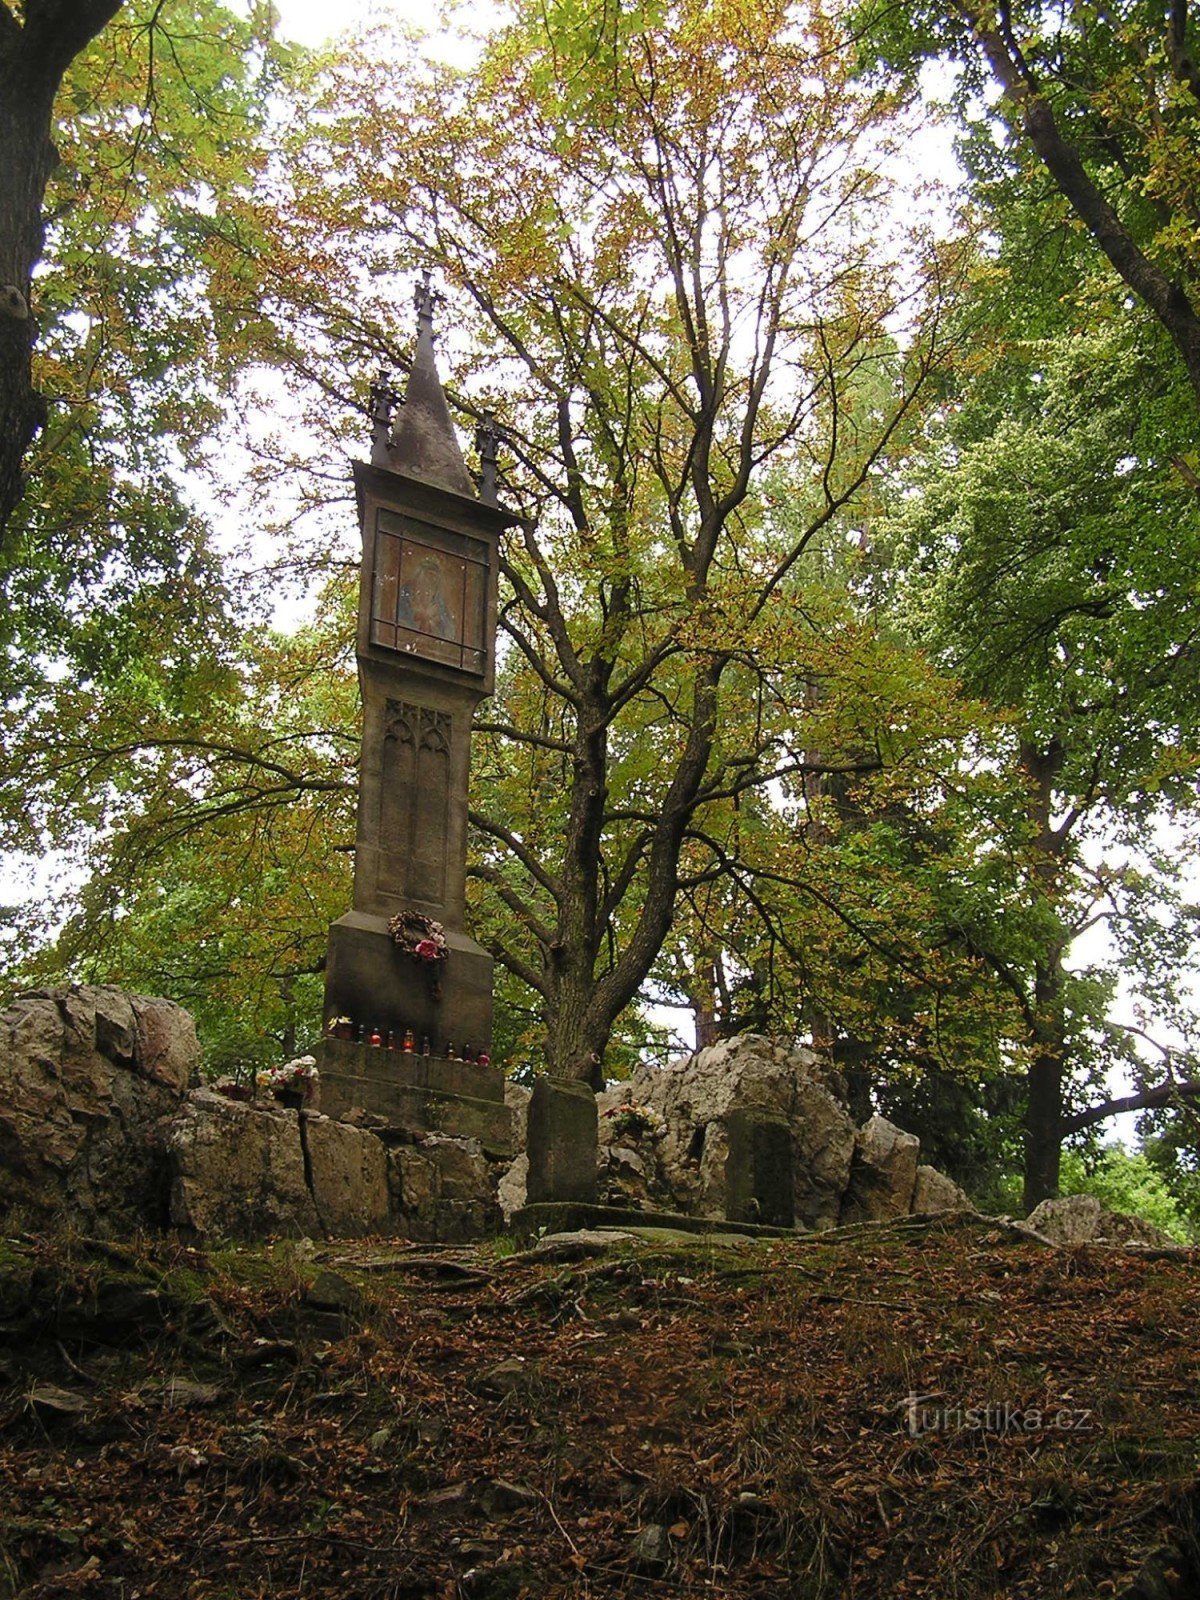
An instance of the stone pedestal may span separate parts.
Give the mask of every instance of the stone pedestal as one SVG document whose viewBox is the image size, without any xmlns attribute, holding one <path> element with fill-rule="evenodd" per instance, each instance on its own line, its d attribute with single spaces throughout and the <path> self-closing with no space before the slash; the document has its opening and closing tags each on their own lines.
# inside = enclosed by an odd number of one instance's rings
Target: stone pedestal
<svg viewBox="0 0 1200 1600">
<path fill-rule="evenodd" d="M 326 1018 L 348 1015 L 357 1027 L 378 1028 L 385 1041 L 390 1030 L 401 1044 L 405 1030 L 411 1028 L 418 1051 L 426 1037 L 434 1054 L 443 1054 L 447 1043 L 487 1050 L 491 1042 L 493 961 L 490 955 L 461 932 L 446 931 L 447 959 L 436 963 L 420 962 L 398 948 L 387 931 L 388 916 L 353 910 L 331 926 L 326 974 Z"/>
<path fill-rule="evenodd" d="M 330 1117 L 343 1117 L 356 1109 L 383 1120 L 387 1130 L 415 1138 L 435 1134 L 478 1140 L 487 1156 L 510 1157 L 513 1150 L 512 1115 L 504 1100 L 504 1077 L 497 1068 L 328 1039 L 323 1042 L 320 1069 L 322 1111 Z"/>
<path fill-rule="evenodd" d="M 587 1084 L 541 1076 L 535 1081 L 528 1109 L 527 1138 L 528 1171 L 527 1204 L 546 1202 L 568 1202 L 595 1203 L 597 1195 L 598 1112 L 594 1093 Z"/>
<path fill-rule="evenodd" d="M 726 1217 L 732 1222 L 755 1223 L 791 1229 L 795 1222 L 794 1148 L 791 1129 L 784 1120 L 748 1111 L 736 1110 L 725 1116 L 725 1127 L 728 1150 L 726 1162 Z"/>
</svg>

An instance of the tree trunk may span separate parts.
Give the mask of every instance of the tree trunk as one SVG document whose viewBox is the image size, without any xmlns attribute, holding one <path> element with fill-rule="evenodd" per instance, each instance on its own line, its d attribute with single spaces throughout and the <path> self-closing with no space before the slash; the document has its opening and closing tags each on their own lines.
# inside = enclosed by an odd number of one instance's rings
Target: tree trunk
<svg viewBox="0 0 1200 1600">
<path fill-rule="evenodd" d="M 607 798 L 608 729 L 611 712 L 607 680 L 612 668 L 597 664 L 588 699 L 581 711 L 573 755 L 572 794 L 559 896 L 557 934 L 546 964 L 548 1003 L 548 1067 L 552 1074 L 604 1087 L 604 1054 L 616 1019 L 636 996 L 670 930 L 675 910 L 681 840 L 696 806 L 713 747 L 717 722 L 716 692 L 726 660 L 718 659 L 695 673 L 688 735 L 645 858 L 646 888 L 639 922 L 614 965 L 596 975 L 607 927 L 600 912 L 599 873 Z"/>
<path fill-rule="evenodd" d="M 611 1026 L 599 1027 L 589 1017 L 593 988 L 590 975 L 581 968 L 560 976 L 550 1011 L 548 1033 L 548 1067 L 552 1075 L 586 1083 L 597 1092 L 603 1089 L 605 1081 L 603 1061 Z"/>
<path fill-rule="evenodd" d="M 0 550 L 12 543 L 4 536 L 23 489 L 23 458 L 45 419 L 45 402 L 33 387 L 31 363 L 35 326 L 30 305 L 33 270 L 43 251 L 45 229 L 42 206 L 46 185 L 59 159 L 51 138 L 53 102 L 66 70 L 72 60 L 117 12 L 123 0 L 26 0 L 22 27 L 8 6 L 0 3 L 0 389 Z"/>
<path fill-rule="evenodd" d="M 45 418 L 45 405 L 33 388 L 31 369 L 34 324 L 29 307 L 33 267 L 40 256 L 45 235 L 40 204 L 57 156 L 49 139 L 50 100 L 44 93 L 31 95 L 28 85 L 13 81 L 19 66 L 8 52 L 0 58 L 0 178 L 0 527 L 6 526 L 23 490 L 22 461 Z"/>
<path fill-rule="evenodd" d="M 702 1050 L 717 1043 L 720 1037 L 717 971 L 718 956 L 707 950 L 697 956 L 694 966 L 687 976 L 686 992 L 693 1018 L 696 1051 Z"/>
<path fill-rule="evenodd" d="M 1026 1212 L 1058 1194 L 1063 1126 L 1063 1090 L 1067 1061 L 1067 1030 L 1063 1002 L 1065 937 L 1046 948 L 1034 967 L 1030 1032 L 1031 1056 L 1027 1079 L 1028 1092 L 1024 1124 L 1025 1139 L 1023 1197 Z M 1057 911 L 1064 856 L 1068 846 L 1066 829 L 1054 829 L 1053 816 L 1055 784 L 1065 760 L 1065 747 L 1056 735 L 1040 746 L 1023 739 L 1019 760 L 1030 786 L 1030 819 L 1033 824 L 1033 876 L 1047 903 Z"/>
<path fill-rule="evenodd" d="M 1065 1023 L 1061 1008 L 1061 971 L 1056 961 L 1052 967 L 1039 969 L 1035 983 L 1035 997 L 1041 1024 L 1028 1072 L 1025 1123 L 1023 1202 L 1026 1215 L 1045 1199 L 1057 1197 L 1059 1191 L 1061 1147 L 1064 1134 L 1063 1113 L 1063 1090 L 1066 1052 Z"/>
<path fill-rule="evenodd" d="M 550 951 L 547 974 L 550 990 L 548 1038 L 549 1070 L 554 1075 L 587 1083 L 598 1092 L 604 1085 L 603 1056 L 611 1026 L 597 1026 L 591 1014 L 601 932 L 596 864 L 600 856 L 607 791 L 608 750 L 606 689 L 609 666 L 599 662 L 593 667 L 591 693 L 580 709 L 574 746 L 570 812 L 568 817 L 555 944 Z"/>
</svg>

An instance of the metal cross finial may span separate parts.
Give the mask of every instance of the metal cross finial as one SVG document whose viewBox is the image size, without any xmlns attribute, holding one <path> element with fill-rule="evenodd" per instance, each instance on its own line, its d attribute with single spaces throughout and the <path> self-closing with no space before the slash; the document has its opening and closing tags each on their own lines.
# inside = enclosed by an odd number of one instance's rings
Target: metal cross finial
<svg viewBox="0 0 1200 1600">
<path fill-rule="evenodd" d="M 480 498 L 487 504 L 498 505 L 497 483 L 498 449 L 501 436 L 491 413 L 485 413 L 477 429 L 475 442 L 479 455 L 481 471 Z"/>
</svg>

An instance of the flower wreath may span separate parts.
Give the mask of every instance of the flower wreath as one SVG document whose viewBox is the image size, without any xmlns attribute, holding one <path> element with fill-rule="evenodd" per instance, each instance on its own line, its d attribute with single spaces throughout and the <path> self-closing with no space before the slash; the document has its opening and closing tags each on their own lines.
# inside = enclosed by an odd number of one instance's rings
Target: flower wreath
<svg viewBox="0 0 1200 1600">
<path fill-rule="evenodd" d="M 420 913 L 405 910 L 392 917 L 388 924 L 388 931 L 394 942 L 405 952 L 417 960 L 433 963 L 445 960 L 448 954 L 444 927 L 441 923 Z"/>
</svg>

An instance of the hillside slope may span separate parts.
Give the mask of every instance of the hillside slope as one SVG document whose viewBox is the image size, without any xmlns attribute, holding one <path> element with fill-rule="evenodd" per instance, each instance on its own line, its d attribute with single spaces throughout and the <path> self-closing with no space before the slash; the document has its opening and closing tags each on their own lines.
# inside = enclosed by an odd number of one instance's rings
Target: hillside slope
<svg viewBox="0 0 1200 1600">
<path fill-rule="evenodd" d="M 1197 1408 L 1200 1259 L 1187 1253 L 1049 1249 L 985 1219 L 901 1223 L 783 1241 L 717 1241 L 653 1232 L 607 1244 L 585 1235 L 505 1257 L 494 1247 L 437 1252 L 387 1241 L 191 1250 L 163 1241 L 137 1250 L 25 1237 L 5 1243 L 0 1262 L 0 1596 L 97 1595 L 123 1600 L 306 1597 L 790 1596 L 1028 1597 L 1128 1594 L 1183 1597 L 1200 1593 L 1200 1419 Z"/>
</svg>

